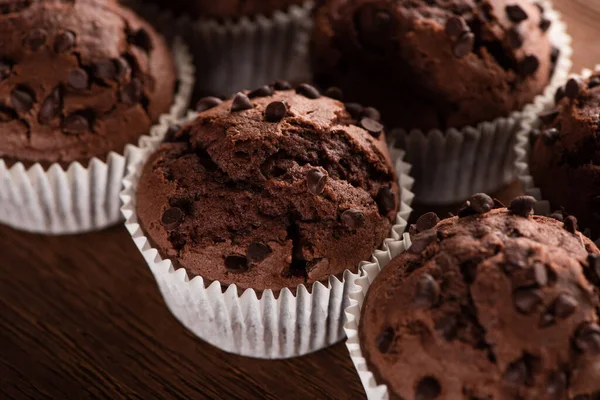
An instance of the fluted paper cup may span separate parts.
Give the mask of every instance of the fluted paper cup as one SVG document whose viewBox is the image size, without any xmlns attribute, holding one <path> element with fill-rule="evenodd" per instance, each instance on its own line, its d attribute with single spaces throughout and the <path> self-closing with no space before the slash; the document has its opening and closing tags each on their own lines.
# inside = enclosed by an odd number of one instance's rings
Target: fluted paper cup
<svg viewBox="0 0 600 400">
<path fill-rule="evenodd" d="M 544 92 L 522 110 L 505 117 L 480 123 L 477 127 L 469 126 L 461 129 L 435 130 L 425 132 L 418 130 L 395 130 L 395 135 L 390 137 L 390 145 L 402 148 L 406 151 L 406 161 L 413 165 L 412 172 L 416 182 L 414 190 L 417 202 L 432 205 L 456 204 L 463 201 L 474 193 L 483 192 L 489 193 L 497 190 L 517 179 L 514 148 L 522 121 L 531 109 L 552 100 L 557 88 L 565 82 L 572 65 L 571 58 L 572 54 L 571 37 L 567 34 L 565 22 L 561 21 L 560 14 L 553 9 L 551 1 L 540 1 L 545 9 L 545 16 L 553 22 L 548 32 L 552 45 L 560 50 L 560 55 L 556 63 L 554 74 Z"/>
<path fill-rule="evenodd" d="M 312 28 L 311 12 L 314 2 L 308 1 L 301 5 L 293 5 L 286 11 L 277 10 L 270 16 L 259 15 L 232 20 L 223 21 L 212 19 L 192 19 L 188 16 L 176 17 L 171 12 L 156 5 L 144 3 L 140 0 L 129 0 L 124 2 L 157 26 L 166 35 L 179 35 L 185 37 L 197 62 L 197 92 L 202 95 L 229 96 L 241 90 L 252 89 L 276 80 L 286 80 L 294 82 L 307 81 L 310 77 L 308 45 Z"/>
<path fill-rule="evenodd" d="M 126 219 L 126 227 L 155 277 L 163 297 L 172 314 L 188 329 L 201 339 L 225 351 L 245 356 L 267 359 L 279 359 L 301 356 L 327 347 L 343 339 L 344 309 L 347 305 L 349 284 L 361 274 L 346 270 L 341 279 L 332 275 L 327 282 L 318 282 L 311 285 L 299 285 L 294 292 L 286 287 L 276 296 L 270 289 L 260 293 L 252 289 L 245 289 L 242 294 L 235 285 L 229 285 L 224 292 L 219 280 L 207 285 L 201 276 L 190 279 L 184 268 L 176 269 L 171 260 L 162 258 L 157 249 L 153 248 L 138 222 L 136 211 L 136 189 L 145 161 L 161 141 L 153 139 L 145 148 L 137 149 L 139 164 L 133 165 L 124 181 L 124 189 L 121 195 L 123 202 L 122 212 Z M 413 181 L 409 174 L 410 166 L 402 161 L 403 157 L 400 151 L 395 156 L 401 191 L 401 205 L 397 220 L 383 246 L 387 249 L 388 243 L 397 241 L 406 229 L 413 195 L 410 191 Z M 194 114 L 190 114 L 186 120 L 194 119 Z"/>
<path fill-rule="evenodd" d="M 537 201 L 535 208 L 536 214 L 543 215 L 549 215 L 553 211 L 550 202 L 544 199 L 541 190 L 537 187 L 529 169 L 530 153 L 531 148 L 530 141 L 530 132 L 534 129 L 540 127 L 539 115 L 555 107 L 554 97 L 546 101 L 538 103 L 529 109 L 524 119 L 517 137 L 517 141 L 515 147 L 516 159 L 515 164 L 519 180 L 521 183 L 526 194 L 534 197 Z M 589 69 L 584 69 L 580 74 L 571 76 L 578 76 L 585 80 L 589 78 L 594 72 Z M 594 70 L 600 72 L 600 64 L 595 66 Z M 567 79 L 562 82 L 564 84 Z M 600 238 L 592 238 L 595 240 Z"/>
<path fill-rule="evenodd" d="M 110 152 L 105 161 L 93 157 L 86 168 L 78 162 L 71 163 L 66 169 L 56 162 L 45 169 L 39 163 L 27 168 L 20 162 L 8 167 L 4 160 L 0 158 L 0 223 L 25 231 L 48 234 L 73 234 L 99 230 L 116 224 L 121 221 L 119 193 L 122 187 L 122 181 L 129 165 L 136 162 L 138 146 L 128 145 L 122 153 Z M 169 113 L 161 116 L 159 121 L 177 120 L 186 112 L 194 86 L 194 67 L 188 50 L 181 40 L 174 40 L 173 52 L 178 75 L 178 89 Z M 160 132 L 153 128 L 150 135 Z M 149 136 L 142 136 L 141 142 Z"/>
</svg>

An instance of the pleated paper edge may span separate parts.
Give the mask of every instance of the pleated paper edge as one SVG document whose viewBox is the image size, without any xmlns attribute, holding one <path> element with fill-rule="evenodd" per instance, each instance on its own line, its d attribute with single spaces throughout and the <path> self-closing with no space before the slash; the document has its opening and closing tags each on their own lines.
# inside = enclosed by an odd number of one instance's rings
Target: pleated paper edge
<svg viewBox="0 0 600 400">
<path fill-rule="evenodd" d="M 38 162 L 27 169 L 20 161 L 7 168 L 4 160 L 0 158 L 0 178 L 5 177 L 2 182 L 4 192 L 27 194 L 35 205 L 29 210 L 26 205 L 20 204 L 18 212 L 37 214 L 40 218 L 26 223 L 0 219 L 0 223 L 5 224 L 15 229 L 36 233 L 54 235 L 75 234 L 102 230 L 121 222 L 119 191 L 115 192 L 112 199 L 106 192 L 106 203 L 103 209 L 115 211 L 106 211 L 105 220 L 96 224 L 90 222 L 97 218 L 90 213 L 86 215 L 86 211 L 93 209 L 92 193 L 88 191 L 84 194 L 90 198 L 89 203 L 80 210 L 82 204 L 74 199 L 72 188 L 81 187 L 89 189 L 93 180 L 106 179 L 106 187 L 110 187 L 110 182 L 115 185 L 120 184 L 130 165 L 136 162 L 136 150 L 144 146 L 147 139 L 157 135 L 157 127 L 167 121 L 179 120 L 188 108 L 195 82 L 195 69 L 189 49 L 180 38 L 174 38 L 172 50 L 177 72 L 178 86 L 173 103 L 168 113 L 161 115 L 157 124 L 153 126 L 148 134 L 140 137 L 138 146 L 127 145 L 121 154 L 112 151 L 108 154 L 105 162 L 95 157 L 90 160 L 87 168 L 78 162 L 72 162 L 66 170 L 57 162 L 44 169 Z M 56 200 L 63 198 L 65 193 L 71 194 L 70 204 L 66 207 L 72 209 L 52 224 L 51 218 L 47 221 L 38 211 L 51 209 L 58 214 L 59 208 Z M 50 192 L 44 193 L 40 192 L 49 188 Z M 16 205 L 12 205 L 10 209 L 17 209 Z"/>
<path fill-rule="evenodd" d="M 310 298 L 326 290 L 332 294 L 328 297 L 341 299 L 342 303 L 348 300 L 343 294 L 348 284 L 363 274 L 362 262 L 357 273 L 346 270 L 341 280 L 334 276 L 329 277 L 327 285 L 316 281 L 309 291 L 306 285 L 301 284 L 296 287 L 296 296 L 287 288 L 283 289 L 276 299 L 271 290 L 265 290 L 260 298 L 254 289 L 246 289 L 240 296 L 236 285 L 231 285 L 222 294 L 220 281 L 212 282 L 209 286 L 205 286 L 203 278 L 198 276 L 190 280 L 184 268 L 175 269 L 171 260 L 161 258 L 157 249 L 153 248 L 138 223 L 135 207 L 135 192 L 145 161 L 160 143 L 161 139 L 157 137 L 148 142 L 144 148 L 136 150 L 139 162 L 134 165 L 130 165 L 128 174 L 124 179 L 124 188 L 121 194 L 122 205 L 121 210 L 126 220 L 125 226 L 158 282 L 159 274 L 174 276 L 181 285 L 195 285 L 194 289 L 202 292 L 208 297 L 217 297 L 222 301 L 212 300 L 213 305 L 235 301 L 240 303 L 252 301 L 256 302 L 255 309 L 260 309 L 263 317 L 264 304 L 268 301 L 273 301 L 279 306 L 301 296 Z M 390 235 L 383 243 L 381 249 L 376 251 L 374 257 L 378 257 L 382 254 L 393 253 L 395 248 L 402 239 L 408 225 L 408 220 L 412 212 L 411 205 L 415 195 L 411 191 L 414 181 L 410 174 L 411 166 L 403 160 L 403 150 L 392 150 L 395 157 L 395 163 L 401 194 L 401 202 L 396 223 L 391 229 Z M 255 358 L 270 359 L 284 359 L 306 355 L 330 346 L 343 339 L 344 307 L 341 308 L 339 318 L 340 334 L 332 339 L 303 351 L 295 350 L 285 353 L 285 346 L 280 346 L 279 352 L 271 350 L 270 354 L 237 352 L 234 345 L 224 348 L 198 335 L 203 340 L 227 352 Z M 197 114 L 189 111 L 188 116 L 178 123 L 184 123 L 195 118 Z M 171 310 L 169 311 L 189 330 L 191 329 Z M 250 308 L 241 305 L 237 308 L 241 310 Z M 166 131 L 169 127 L 165 125 L 160 128 Z M 310 316 L 311 311 L 307 310 Z"/>
<path fill-rule="evenodd" d="M 398 134 L 403 142 L 412 144 L 404 150 L 411 153 L 425 154 L 438 148 L 438 153 L 446 154 L 454 148 L 464 149 L 467 138 L 472 150 L 470 157 L 461 156 L 461 166 L 465 159 L 478 160 L 481 156 L 479 144 L 487 140 L 497 144 L 503 135 L 511 134 L 510 140 L 506 140 L 507 147 L 501 157 L 493 162 L 485 160 L 484 164 L 488 166 L 495 164 L 502 165 L 504 170 L 498 173 L 498 180 L 479 179 L 480 185 L 476 186 L 472 181 L 473 166 L 456 167 L 457 173 L 453 183 L 444 178 L 443 182 L 427 182 L 427 178 L 419 176 L 419 167 L 416 161 L 427 162 L 421 157 L 417 160 L 406 160 L 413 163 L 413 175 L 420 185 L 427 183 L 430 189 L 420 191 L 415 187 L 415 194 L 418 202 L 431 205 L 451 204 L 463 201 L 474 193 L 495 191 L 517 179 L 517 173 L 514 169 L 514 149 L 523 120 L 534 110 L 553 100 L 556 90 L 567 80 L 573 63 L 571 59 L 573 52 L 571 45 L 572 39 L 568 33 L 566 24 L 562 19 L 560 13 L 553 8 L 551 0 L 544 0 L 545 15 L 552 23 L 549 33 L 553 46 L 560 50 L 553 77 L 543 92 L 521 110 L 511 113 L 509 117 L 503 117 L 480 123 L 476 127 L 470 126 L 459 129 L 451 128 L 445 131 L 433 130 L 425 133 L 417 128 L 409 131 L 398 129 Z M 390 147 L 394 147 L 397 137 L 391 138 Z M 431 170 L 431 164 L 427 163 L 427 168 Z M 440 191 L 442 185 L 448 189 Z"/>
</svg>

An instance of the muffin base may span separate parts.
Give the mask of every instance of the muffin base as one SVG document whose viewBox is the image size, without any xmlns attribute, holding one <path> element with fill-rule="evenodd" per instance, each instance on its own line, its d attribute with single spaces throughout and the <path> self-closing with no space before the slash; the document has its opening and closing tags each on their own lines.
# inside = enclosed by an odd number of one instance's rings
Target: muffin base
<svg viewBox="0 0 600 400">
<path fill-rule="evenodd" d="M 122 188 L 122 180 L 129 166 L 136 163 L 138 146 L 127 145 L 122 154 L 110 152 L 104 161 L 97 158 L 92 158 L 86 168 L 76 161 L 64 169 L 58 162 L 44 168 L 38 163 L 28 168 L 21 162 L 9 164 L 0 158 L 0 222 L 16 229 L 32 232 L 54 235 L 74 234 L 100 230 L 121 222 L 119 193 Z M 173 51 L 178 77 L 178 89 L 169 113 L 161 115 L 159 124 L 179 119 L 186 111 L 190 101 L 194 85 L 194 67 L 188 50 L 181 40 L 175 39 L 173 47 Z M 156 129 L 156 124 L 147 135 L 140 137 L 139 146 L 148 138 L 165 133 Z"/>
<path fill-rule="evenodd" d="M 124 189 L 121 195 L 123 202 L 122 212 L 126 219 L 126 227 L 155 277 L 166 304 L 173 315 L 188 329 L 201 339 L 227 352 L 262 359 L 282 359 L 305 355 L 333 345 L 344 338 L 344 310 L 348 303 L 348 292 L 351 282 L 360 276 L 360 272 L 344 271 L 341 279 L 332 275 L 326 282 L 317 282 L 311 285 L 299 285 L 291 290 L 285 287 L 277 296 L 271 289 L 260 293 L 252 289 L 238 290 L 237 285 L 229 285 L 225 291 L 219 280 L 208 284 L 199 275 L 191 279 L 184 268 L 176 269 L 171 260 L 162 258 L 141 229 L 136 214 L 136 189 L 145 161 L 160 143 L 158 136 L 144 148 L 135 150 L 140 162 L 130 168 L 128 176 L 124 180 Z M 400 150 L 395 156 L 401 191 L 401 205 L 397 220 L 383 246 L 384 250 L 399 239 L 406 229 L 411 210 L 410 205 L 414 196 L 410 191 L 414 181 L 409 175 L 411 166 L 403 161 L 403 155 Z M 196 115 L 191 112 L 185 120 L 193 119 Z M 166 131 L 166 125 L 161 128 Z"/>
</svg>

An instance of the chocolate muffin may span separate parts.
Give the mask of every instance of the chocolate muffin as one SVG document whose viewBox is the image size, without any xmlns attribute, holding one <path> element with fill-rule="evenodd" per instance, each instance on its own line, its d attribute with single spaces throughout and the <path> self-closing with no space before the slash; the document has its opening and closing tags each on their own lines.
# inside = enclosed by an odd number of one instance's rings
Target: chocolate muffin
<svg viewBox="0 0 600 400">
<path fill-rule="evenodd" d="M 176 75 L 172 57 L 163 39 L 147 24 L 130 11 L 110 1 L 80 0 L 69 2 L 48 0 L 40 2 L 9 2 L 5 8 L 0 8 L 0 126 L 0 157 L 10 164 L 19 161 L 29 165 L 38 162 L 45 166 L 58 162 L 65 167 L 76 161 L 86 164 L 93 156 L 104 160 L 110 151 L 122 153 L 126 144 L 135 143 L 141 135 L 148 133 L 151 126 L 162 113 L 168 112 L 174 97 Z"/>
<path fill-rule="evenodd" d="M 575 215 L 583 228 L 590 228 L 593 238 L 600 238 L 600 70 L 587 79 L 571 78 L 566 85 L 558 90 L 556 97 L 556 108 L 543 113 L 540 117 L 541 128 L 534 130 L 532 138 L 533 144 L 530 162 L 530 170 L 536 186 L 541 189 L 542 198 L 549 201 L 554 209 L 564 208 L 567 213 Z"/>
<path fill-rule="evenodd" d="M 172 10 L 177 14 L 189 15 L 197 18 L 227 20 L 236 20 L 242 17 L 251 17 L 259 15 L 264 15 L 269 16 L 278 11 L 286 11 L 293 5 L 300 5 L 306 2 L 303 0 L 222 0 L 217 1 L 203 0 L 150 0 L 155 2 L 163 8 Z"/>
<path fill-rule="evenodd" d="M 394 171 L 390 163 L 382 127 L 377 121 L 367 118 L 357 122 L 340 102 L 323 96 L 314 88 L 304 84 L 291 91 L 288 83 L 280 82 L 246 93 L 239 93 L 231 100 L 223 102 L 215 98 L 201 99 L 197 108 L 202 111 L 196 119 L 168 135 L 168 141 L 160 146 L 145 165 L 137 191 L 137 212 L 140 226 L 162 257 L 171 259 L 177 268 L 185 268 L 190 276 L 202 276 L 207 282 L 220 281 L 224 286 L 235 284 L 240 288 L 278 291 L 283 288 L 326 281 L 332 275 L 340 277 L 346 269 L 356 271 L 360 261 L 367 259 L 389 234 L 399 208 L 398 187 Z"/>
<path fill-rule="evenodd" d="M 572 217 L 563 222 L 549 218 L 531 215 L 535 201 L 532 197 L 517 197 L 507 210 L 487 196 L 478 194 L 462 209 L 460 216 L 441 221 L 432 213 L 422 216 L 413 229 L 412 246 L 383 269 L 370 288 L 363 307 L 360 328 L 361 347 L 378 384 L 386 384 L 393 399 L 592 399 L 600 395 L 600 338 L 598 285 L 600 281 L 600 250 L 576 230 L 576 220 Z"/>
<path fill-rule="evenodd" d="M 313 62 L 316 82 L 326 86 L 338 86 L 344 90 L 350 101 L 357 100 L 379 107 L 388 126 L 420 130 L 458 128 L 507 116 L 514 111 L 520 110 L 542 92 L 549 82 L 552 66 L 552 48 L 547 33 L 551 22 L 544 17 L 543 8 L 525 0 L 485 0 L 475 2 L 471 0 L 412 0 L 408 1 L 338 0 L 324 0 L 317 6 L 313 52 Z"/>
</svg>

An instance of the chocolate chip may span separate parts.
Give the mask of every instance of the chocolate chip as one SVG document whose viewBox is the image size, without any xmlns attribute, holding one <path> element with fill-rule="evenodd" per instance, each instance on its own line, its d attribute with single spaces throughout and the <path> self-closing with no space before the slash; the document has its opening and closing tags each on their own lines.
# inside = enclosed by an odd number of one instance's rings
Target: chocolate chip
<svg viewBox="0 0 600 400">
<path fill-rule="evenodd" d="M 225 258 L 224 263 L 227 271 L 231 273 L 242 273 L 248 271 L 248 261 L 246 257 L 237 255 L 233 255 Z"/>
<path fill-rule="evenodd" d="M 476 212 L 480 214 L 488 212 L 494 208 L 494 201 L 491 197 L 484 193 L 478 193 L 474 195 L 469 199 L 471 209 L 472 208 Z"/>
<path fill-rule="evenodd" d="M 514 214 L 523 217 L 527 218 L 533 213 L 536 202 L 535 198 L 528 196 L 519 196 L 512 201 L 508 209 Z"/>
<path fill-rule="evenodd" d="M 357 210 L 352 209 L 348 209 L 342 213 L 341 218 L 342 222 L 351 229 L 356 229 L 361 227 L 364 223 L 365 218 L 363 213 Z"/>
<path fill-rule="evenodd" d="M 196 111 L 198 112 L 202 112 L 213 108 L 217 106 L 222 103 L 222 100 L 216 97 L 208 96 L 210 97 L 205 97 L 199 100 L 196 105 Z"/>
<path fill-rule="evenodd" d="M 118 70 L 118 66 L 114 60 L 102 60 L 94 64 L 94 72 L 95 76 L 105 81 L 113 80 L 117 78 L 119 74 Z"/>
<path fill-rule="evenodd" d="M 577 331 L 575 335 L 574 342 L 576 348 L 585 353 L 592 355 L 596 355 L 600 354 L 600 328 L 597 324 L 593 323 L 584 323 Z"/>
<path fill-rule="evenodd" d="M 558 116 L 560 111 L 556 109 L 548 111 L 544 112 L 543 112 L 538 115 L 538 117 L 543 124 L 548 125 L 554 122 L 554 121 Z"/>
<path fill-rule="evenodd" d="M 515 23 L 519 23 L 527 19 L 528 17 L 527 13 L 518 5 L 507 5 L 505 9 L 508 17 L 511 21 Z"/>
<path fill-rule="evenodd" d="M 71 50 L 75 46 L 76 38 L 75 34 L 70 31 L 65 31 L 65 32 L 58 34 L 55 39 L 54 44 L 54 51 L 57 53 L 62 53 Z"/>
<path fill-rule="evenodd" d="M 177 141 L 177 135 L 178 133 L 181 129 L 181 125 L 177 124 L 173 124 L 168 127 L 168 128 L 165 134 L 164 141 L 164 142 L 169 143 Z"/>
<path fill-rule="evenodd" d="M 375 345 L 378 350 L 383 354 L 388 353 L 393 342 L 394 338 L 394 331 L 390 326 L 384 330 L 376 337 L 375 341 Z"/>
<path fill-rule="evenodd" d="M 381 119 L 381 115 L 379 111 L 376 108 L 372 107 L 367 107 L 362 110 L 361 116 L 379 122 Z"/>
<path fill-rule="evenodd" d="M 565 373 L 561 371 L 555 371 L 549 375 L 547 380 L 546 387 L 546 392 L 550 400 L 563 400 L 566 396 L 565 397 L 567 386 L 567 377 Z"/>
<path fill-rule="evenodd" d="M 581 78 L 577 77 L 573 77 L 567 81 L 565 88 L 565 94 L 568 98 L 573 99 L 577 98 L 581 92 L 582 89 L 584 84 Z"/>
<path fill-rule="evenodd" d="M 464 57 L 468 54 L 473 50 L 474 42 L 475 37 L 473 33 L 469 32 L 464 32 L 457 40 L 453 48 L 453 53 L 455 57 L 460 58 Z"/>
<path fill-rule="evenodd" d="M 281 101 L 276 101 L 269 103 L 265 110 L 265 117 L 266 121 L 271 122 L 278 122 L 282 120 L 285 116 L 287 114 L 288 108 L 285 102 Z"/>
<path fill-rule="evenodd" d="M 161 220 L 161 224 L 168 230 L 172 230 L 176 228 L 183 222 L 185 215 L 184 211 L 177 207 L 171 207 L 165 211 L 162 215 Z"/>
<path fill-rule="evenodd" d="M 590 79 L 588 83 L 588 89 L 592 89 L 600 86 L 600 77 L 594 77 Z M 1 77 L 1 72 L 0 75 Z"/>
<path fill-rule="evenodd" d="M 523 44 L 523 36 L 520 32 L 519 28 L 517 27 L 513 27 L 508 30 L 507 35 L 508 42 L 511 47 L 515 49 L 521 48 Z"/>
<path fill-rule="evenodd" d="M 414 254 L 420 254 L 424 252 L 430 245 L 437 242 L 437 232 L 432 229 L 431 230 L 423 231 L 411 238 L 411 245 L 408 251 Z"/>
<path fill-rule="evenodd" d="M 248 247 L 247 252 L 247 259 L 251 262 L 261 262 L 268 257 L 268 255 L 272 252 L 271 248 L 267 245 L 259 242 L 254 242 Z"/>
<path fill-rule="evenodd" d="M 538 58 L 534 55 L 529 54 L 525 56 L 523 60 L 519 64 L 519 70 L 522 76 L 526 76 L 533 75 L 539 69 L 540 63 Z"/>
<path fill-rule="evenodd" d="M 131 68 L 127 60 L 122 57 L 120 57 L 116 59 L 115 58 L 114 62 L 117 68 L 117 73 L 115 78 L 120 82 L 122 82 L 131 75 Z"/>
<path fill-rule="evenodd" d="M 561 100 L 566 96 L 565 92 L 565 88 L 566 87 L 562 86 L 558 88 L 555 94 L 554 99 L 555 103 L 557 103 Z"/>
<path fill-rule="evenodd" d="M 69 86 L 75 89 L 80 90 L 87 89 L 89 85 L 89 78 L 87 72 L 83 69 L 77 68 L 70 71 L 67 77 L 67 82 Z"/>
<path fill-rule="evenodd" d="M 361 117 L 363 110 L 363 106 L 357 103 L 345 103 L 345 107 L 347 112 L 355 119 L 359 119 Z"/>
<path fill-rule="evenodd" d="M 308 188 L 312 193 L 319 194 L 323 192 L 326 185 L 328 179 L 327 175 L 320 170 L 316 168 L 310 170 L 307 174 L 307 178 L 306 179 Z"/>
<path fill-rule="evenodd" d="M 296 93 L 301 95 L 310 99 L 317 99 L 321 96 L 320 95 L 319 91 L 314 87 L 308 84 L 304 83 L 299 85 L 296 89 Z"/>
<path fill-rule="evenodd" d="M 560 137 L 560 132 L 555 128 L 551 128 L 546 130 L 542 133 L 541 137 L 543 141 L 546 145 L 550 146 L 556 143 Z"/>
<path fill-rule="evenodd" d="M 396 200 L 394 195 L 390 186 L 382 186 L 379 190 L 376 199 L 379 209 L 381 215 L 386 216 L 392 211 L 395 210 L 396 204 Z"/>
<path fill-rule="evenodd" d="M 565 319 L 572 315 L 576 310 L 578 306 L 578 301 L 571 295 L 566 293 L 562 293 L 564 294 L 559 295 L 555 301 L 553 306 L 554 312 L 557 317 Z"/>
<path fill-rule="evenodd" d="M 83 115 L 76 113 L 67 117 L 63 122 L 62 128 L 65 133 L 70 134 L 79 134 L 90 130 L 90 123 L 87 118 Z"/>
<path fill-rule="evenodd" d="M 38 118 L 41 123 L 46 124 L 59 115 L 62 107 L 62 98 L 61 93 L 59 88 L 57 87 L 50 93 L 42 103 L 39 113 Z"/>
<path fill-rule="evenodd" d="M 28 112 L 33 106 L 35 99 L 33 92 L 28 87 L 22 86 L 18 86 L 11 91 L 11 100 L 13 107 L 18 113 L 23 114 Z"/>
<path fill-rule="evenodd" d="M 552 21 L 544 17 L 542 17 L 540 22 L 539 24 L 539 28 L 544 32 L 546 32 L 550 27 L 552 23 Z"/>
<path fill-rule="evenodd" d="M 430 377 L 426 377 L 421 379 L 417 385 L 415 391 L 415 400 L 433 400 L 439 397 L 441 393 L 441 388 L 440 384 L 436 378 Z"/>
<path fill-rule="evenodd" d="M 129 35 L 128 40 L 129 43 L 142 49 L 148 53 L 152 50 L 152 40 L 150 36 L 146 30 L 142 28 L 134 33 Z"/>
<path fill-rule="evenodd" d="M 430 308 L 436 305 L 439 301 L 440 289 L 439 285 L 435 279 L 429 274 L 421 274 L 417 282 L 416 289 L 413 302 L 414 302 L 415 306 L 425 308 Z"/>
<path fill-rule="evenodd" d="M 463 32 L 468 31 L 467 25 L 464 19 L 460 17 L 453 16 L 447 20 L 445 27 L 445 31 L 448 35 L 452 37 L 456 37 L 460 36 Z"/>
<path fill-rule="evenodd" d="M 251 109 L 254 107 L 251 101 L 250 100 L 244 93 L 238 92 L 235 96 L 232 102 L 231 108 L 231 112 L 237 112 L 246 110 Z"/>
<path fill-rule="evenodd" d="M 569 232 L 573 234 L 576 234 L 578 230 L 577 219 L 573 216 L 569 216 L 564 219 L 564 228 Z"/>
<path fill-rule="evenodd" d="M 370 49 L 377 50 L 385 50 L 390 43 L 390 38 L 393 34 L 394 28 L 394 22 L 392 16 L 385 10 L 380 9 L 373 5 L 369 4 L 360 8 L 357 13 L 355 20 L 359 38 L 363 45 Z"/>
<path fill-rule="evenodd" d="M 120 92 L 121 94 L 121 99 L 124 104 L 131 105 L 137 104 L 139 102 L 142 95 L 142 85 L 141 81 L 137 78 L 133 78 L 129 83 L 122 87 Z"/>
<path fill-rule="evenodd" d="M 11 72 L 11 65 L 5 62 L 1 61 L 0 62 L 0 82 L 10 76 Z"/>
<path fill-rule="evenodd" d="M 46 42 L 48 35 L 44 29 L 38 28 L 29 33 L 29 34 L 25 40 L 25 46 L 32 51 L 36 51 L 40 49 Z"/>
<path fill-rule="evenodd" d="M 265 85 L 255 89 L 248 93 L 248 97 L 250 98 L 265 97 L 271 96 L 274 92 L 273 88 L 269 85 Z"/>
<path fill-rule="evenodd" d="M 542 328 L 546 328 L 551 326 L 555 324 L 556 323 L 556 319 L 553 313 L 551 312 L 546 312 L 541 315 L 539 323 L 539 327 Z"/>
<path fill-rule="evenodd" d="M 516 309 L 521 313 L 527 315 L 531 314 L 541 304 L 543 299 L 540 294 L 537 290 L 528 288 L 519 289 L 515 292 L 513 296 Z"/>
<path fill-rule="evenodd" d="M 563 222 L 565 217 L 562 211 L 556 211 L 550 215 L 550 218 L 552 218 L 558 221 Z"/>
<path fill-rule="evenodd" d="M 344 97 L 343 92 L 340 88 L 335 87 L 331 87 L 326 90 L 325 95 L 326 96 L 339 101 L 343 101 Z"/>
<path fill-rule="evenodd" d="M 536 262 L 531 268 L 530 273 L 532 280 L 538 285 L 542 287 L 548 284 L 548 276 L 546 268 L 544 264 L 540 262 Z"/>
<path fill-rule="evenodd" d="M 509 383 L 515 385 L 523 385 L 527 382 L 529 374 L 527 366 L 524 360 L 520 360 L 510 364 L 507 368 L 504 374 L 503 379 Z"/>
<path fill-rule="evenodd" d="M 433 228 L 441 221 L 435 212 L 430 212 L 423 215 L 417 220 L 416 227 L 417 231 L 420 232 L 428 230 Z"/>
<path fill-rule="evenodd" d="M 469 216 L 476 215 L 477 213 L 471 206 L 470 201 L 466 201 L 461 207 L 459 210 L 458 215 L 459 218 L 464 218 Z"/>
<path fill-rule="evenodd" d="M 384 128 L 382 124 L 372 119 L 365 117 L 363 117 L 360 122 L 361 127 L 368 131 L 372 136 L 378 138 L 381 134 Z"/>
<path fill-rule="evenodd" d="M 273 85 L 275 90 L 282 90 L 280 91 L 290 90 L 292 89 L 292 85 L 288 82 L 287 81 L 279 80 L 274 83 L 274 85 Z"/>
</svg>

